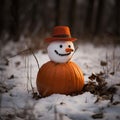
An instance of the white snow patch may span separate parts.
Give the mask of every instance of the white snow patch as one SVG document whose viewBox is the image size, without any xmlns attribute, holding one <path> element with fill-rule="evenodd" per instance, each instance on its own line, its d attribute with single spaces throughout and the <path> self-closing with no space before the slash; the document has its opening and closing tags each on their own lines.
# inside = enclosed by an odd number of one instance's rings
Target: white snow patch
<svg viewBox="0 0 120 120">
<path fill-rule="evenodd" d="M 120 108 L 120 104 L 114 105 L 111 104 L 109 100 L 103 100 L 96 103 L 94 102 L 97 100 L 97 96 L 90 93 L 91 92 L 86 92 L 80 95 L 74 96 L 64 95 L 58 94 L 54 94 L 48 97 L 37 100 L 33 99 L 31 93 L 30 79 L 31 79 L 34 89 L 36 89 L 36 77 L 38 70 L 37 64 L 33 55 L 30 55 L 26 56 L 17 56 L 13 58 L 10 58 L 9 61 L 10 61 L 9 66 L 5 67 L 7 71 L 1 72 L 0 70 L 0 75 L 4 73 L 4 79 L 1 81 L 4 83 L 8 86 L 10 86 L 11 89 L 1 94 L 1 117 L 5 118 L 4 117 L 4 115 L 11 115 L 9 114 L 15 115 L 14 120 L 22 120 L 30 118 L 25 114 L 32 115 L 33 119 L 40 120 L 93 120 L 92 115 L 99 113 L 103 113 L 103 117 L 98 119 L 107 120 L 113 119 L 116 120 L 120 119 L 120 113 L 119 115 Z M 90 76 L 92 72 L 96 73 L 102 71 L 103 69 L 100 65 L 100 60 L 105 60 L 106 55 L 106 51 L 109 55 L 112 55 L 113 51 L 113 47 L 96 47 L 91 44 L 86 44 L 88 45 L 79 45 L 79 48 L 74 55 L 72 59 L 72 61 L 73 61 L 79 65 L 85 74 L 85 79 L 86 83 L 88 80 L 88 76 Z M 108 86 L 117 85 L 115 84 L 120 84 L 120 69 L 118 69 L 118 71 L 114 74 L 116 75 L 109 75 L 106 79 L 107 83 L 108 81 Z M 49 60 L 48 55 L 44 54 L 40 51 L 39 51 L 35 54 L 38 59 L 40 67 L 46 62 Z M 113 97 L 114 101 L 112 102 L 120 101 L 120 88 L 118 85 L 117 87 L 117 92 Z M 120 48 L 119 46 L 114 50 L 116 50 L 116 54 L 117 58 L 120 58 Z M 13 47 L 12 43 L 6 47 L 3 51 L 7 52 L 8 50 L 12 50 L 11 47 Z M 20 62 L 20 65 L 16 66 L 16 62 Z M 15 76 L 11 79 L 10 77 L 11 75 Z M 29 81 L 28 79 L 29 76 Z"/>
</svg>

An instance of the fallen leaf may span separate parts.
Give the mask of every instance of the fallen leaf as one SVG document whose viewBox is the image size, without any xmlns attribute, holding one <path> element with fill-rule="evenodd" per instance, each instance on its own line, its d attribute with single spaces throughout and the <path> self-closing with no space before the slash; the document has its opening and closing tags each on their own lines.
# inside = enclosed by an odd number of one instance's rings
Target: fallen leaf
<svg viewBox="0 0 120 120">
<path fill-rule="evenodd" d="M 17 67 L 21 64 L 19 60 L 18 62 L 15 63 L 16 67 Z"/>
<path fill-rule="evenodd" d="M 14 77 L 13 73 L 8 79 L 13 79 Z"/>
<path fill-rule="evenodd" d="M 112 105 L 116 105 L 120 104 L 120 101 L 115 101 L 117 102 L 112 103 Z"/>
<path fill-rule="evenodd" d="M 94 119 L 98 119 L 99 117 L 99 119 L 102 118 L 103 118 L 103 113 L 99 113 L 92 115 L 93 120 Z"/>
<path fill-rule="evenodd" d="M 102 66 L 107 66 L 107 62 L 105 61 L 101 61 L 100 64 Z"/>
<path fill-rule="evenodd" d="M 96 76 L 93 72 L 92 75 L 88 77 L 90 80 L 94 80 L 96 77 Z"/>
</svg>

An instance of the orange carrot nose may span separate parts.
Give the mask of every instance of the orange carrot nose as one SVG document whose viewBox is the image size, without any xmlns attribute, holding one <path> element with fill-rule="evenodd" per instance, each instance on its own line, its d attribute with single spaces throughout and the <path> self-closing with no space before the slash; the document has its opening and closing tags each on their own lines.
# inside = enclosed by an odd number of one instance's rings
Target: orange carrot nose
<svg viewBox="0 0 120 120">
<path fill-rule="evenodd" d="M 73 49 L 69 48 L 66 48 L 65 51 L 68 52 L 73 52 Z"/>
</svg>

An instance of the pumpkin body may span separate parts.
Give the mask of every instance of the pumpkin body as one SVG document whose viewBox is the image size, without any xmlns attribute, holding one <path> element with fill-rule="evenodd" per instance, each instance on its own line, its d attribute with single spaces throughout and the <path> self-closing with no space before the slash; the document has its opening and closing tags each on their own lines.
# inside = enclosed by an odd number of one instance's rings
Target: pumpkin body
<svg viewBox="0 0 120 120">
<path fill-rule="evenodd" d="M 70 62 L 70 61 L 66 63 L 57 63 L 50 61 L 46 63 L 40 68 L 38 73 L 36 82 L 38 91 L 40 95 L 44 97 L 44 96 L 48 96 L 54 93 L 65 94 L 70 94 L 74 92 L 80 92 L 84 85 L 84 78 L 83 74 L 81 70 L 74 62 Z"/>
</svg>

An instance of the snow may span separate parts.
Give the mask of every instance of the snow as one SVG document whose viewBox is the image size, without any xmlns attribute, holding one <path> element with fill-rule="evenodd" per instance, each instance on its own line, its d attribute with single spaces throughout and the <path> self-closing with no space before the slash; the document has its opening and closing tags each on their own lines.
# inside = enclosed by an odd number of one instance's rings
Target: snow
<svg viewBox="0 0 120 120">
<path fill-rule="evenodd" d="M 85 92 L 81 94 L 72 96 L 68 95 L 56 94 L 43 98 L 37 99 L 37 100 L 32 97 L 32 89 L 30 83 L 32 82 L 33 87 L 36 92 L 36 76 L 38 71 L 38 67 L 35 58 L 31 55 L 19 55 L 12 58 L 8 57 L 9 65 L 2 65 L 4 62 L 4 60 L 1 60 L 0 68 L 4 68 L 6 70 L 0 70 L 1 79 L 0 83 L 5 86 L 0 88 L 1 92 L 0 99 L 1 100 L 0 105 L 1 106 L 0 111 L 0 118 L 4 120 L 8 119 L 19 120 L 56 120 L 95 120 L 93 119 L 102 120 L 120 120 L 120 103 L 114 105 L 115 102 L 120 102 L 120 87 L 116 85 L 117 91 L 113 97 L 113 102 L 111 103 L 109 99 L 102 99 L 96 102 L 98 96 L 93 94 L 89 92 Z M 86 84 L 89 80 L 88 78 L 93 72 L 98 73 L 104 69 L 100 64 L 100 61 L 106 59 L 106 52 L 112 60 L 112 55 L 114 48 L 113 46 L 95 46 L 91 44 L 78 44 L 78 48 L 73 57 L 72 60 L 80 66 L 83 71 L 85 75 L 85 80 Z M 118 66 L 118 68 L 114 75 L 108 74 L 105 80 L 108 82 L 107 86 L 115 86 L 116 84 L 120 84 L 120 67 Z M 40 67 L 49 60 L 48 55 L 42 53 L 42 50 L 38 51 L 35 54 L 39 62 Z M 2 51 L 1 56 L 8 53 L 10 50 L 14 55 L 16 50 L 17 44 L 15 48 L 14 43 L 9 43 L 11 44 L 6 45 Z M 115 52 L 116 64 L 118 65 L 120 58 L 120 46 L 115 47 Z M 95 114 L 101 115 L 94 118 L 93 115 L 97 115 Z M 15 50 L 13 53 L 12 50 Z M 112 65 L 111 61 L 110 62 Z"/>
</svg>

